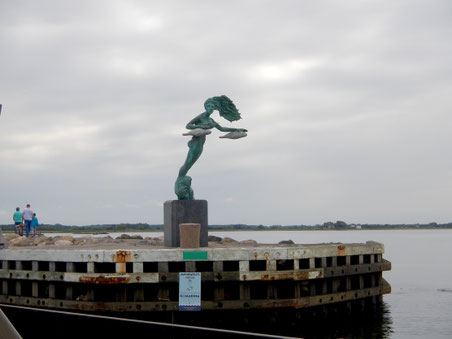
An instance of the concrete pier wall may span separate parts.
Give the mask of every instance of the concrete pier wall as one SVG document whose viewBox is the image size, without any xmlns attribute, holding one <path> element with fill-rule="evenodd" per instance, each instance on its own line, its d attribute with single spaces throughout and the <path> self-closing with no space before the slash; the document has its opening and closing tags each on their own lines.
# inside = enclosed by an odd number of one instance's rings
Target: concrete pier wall
<svg viewBox="0 0 452 339">
<path fill-rule="evenodd" d="M 384 245 L 374 242 L 362 244 L 271 245 L 248 246 L 244 247 L 236 246 L 192 249 L 168 248 L 144 249 L 49 249 L 25 248 L 4 249 L 0 251 L 0 302 L 8 304 L 90 311 L 134 312 L 139 311 L 178 311 L 178 287 L 179 272 L 201 272 L 201 310 L 267 309 L 272 308 L 301 308 L 371 299 L 377 304 L 383 294 L 390 293 L 390 285 L 383 279 L 382 272 L 391 269 L 391 263 L 383 259 Z"/>
</svg>

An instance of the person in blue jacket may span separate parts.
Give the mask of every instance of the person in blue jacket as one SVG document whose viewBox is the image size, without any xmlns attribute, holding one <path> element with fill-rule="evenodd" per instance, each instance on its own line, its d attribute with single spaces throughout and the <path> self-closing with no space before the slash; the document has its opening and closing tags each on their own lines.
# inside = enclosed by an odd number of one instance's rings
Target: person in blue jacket
<svg viewBox="0 0 452 339">
<path fill-rule="evenodd" d="M 30 226 L 31 233 L 33 237 L 36 235 L 36 227 L 39 226 L 38 220 L 36 216 L 36 213 L 33 213 L 33 215 Z"/>
</svg>

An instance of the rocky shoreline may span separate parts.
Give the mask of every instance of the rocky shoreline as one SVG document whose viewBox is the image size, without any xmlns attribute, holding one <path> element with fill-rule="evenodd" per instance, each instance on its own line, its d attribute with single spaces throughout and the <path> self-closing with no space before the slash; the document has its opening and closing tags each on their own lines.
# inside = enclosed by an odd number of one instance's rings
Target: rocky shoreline
<svg viewBox="0 0 452 339">
<path fill-rule="evenodd" d="M 105 249 L 129 247 L 137 247 L 141 248 L 152 247 L 159 247 L 164 248 L 163 241 L 163 236 L 157 237 L 143 237 L 139 235 L 133 235 L 123 234 L 119 237 L 113 238 L 111 236 L 99 237 L 88 236 L 76 237 L 69 235 L 50 237 L 39 235 L 32 237 L 27 237 L 16 234 L 10 234 L 3 237 L 3 241 L 6 248 L 14 248 L 33 247 L 42 249 L 47 248 L 63 248 L 67 249 L 72 248 L 88 248 Z M 242 241 L 238 241 L 228 237 L 223 238 L 214 236 L 208 236 L 209 247 L 254 246 L 262 246 L 266 244 L 260 244 L 251 239 Z M 295 243 L 291 240 L 279 241 L 279 245 L 291 246 Z"/>
</svg>

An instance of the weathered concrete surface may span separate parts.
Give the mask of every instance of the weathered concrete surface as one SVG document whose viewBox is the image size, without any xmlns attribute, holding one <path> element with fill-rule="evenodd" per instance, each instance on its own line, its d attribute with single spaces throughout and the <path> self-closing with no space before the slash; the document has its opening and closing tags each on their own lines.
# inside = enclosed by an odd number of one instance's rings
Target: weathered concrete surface
<svg viewBox="0 0 452 339">
<path fill-rule="evenodd" d="M 44 260 L 63 261 L 67 260 L 84 262 L 99 260 L 109 262 L 115 262 L 116 251 L 125 250 L 131 253 L 132 261 L 179 261 L 183 259 L 183 253 L 186 249 L 165 247 L 161 238 L 147 237 L 143 240 L 135 239 L 113 239 L 109 237 L 98 238 L 90 237 L 75 238 L 73 242 L 64 239 L 67 244 L 71 243 L 73 245 L 59 246 L 55 244 L 63 239 L 59 237 L 38 237 L 32 238 L 18 237 L 12 237 L 12 241 L 6 241 L 7 248 L 0 251 L 0 260 Z M 373 242 L 350 244 L 335 243 L 321 244 L 288 244 L 259 244 L 254 241 L 248 241 L 238 242 L 229 238 L 224 238 L 223 241 L 215 241 L 209 242 L 207 247 L 199 249 L 208 253 L 208 260 L 218 261 L 229 260 L 262 260 L 299 259 L 315 257 L 328 257 L 370 254 L 384 254 L 384 244 Z M 16 238 L 30 243 L 26 246 L 22 245 L 18 246 Z M 45 242 L 40 242 L 39 238 L 46 239 Z"/>
<path fill-rule="evenodd" d="M 126 248 L 131 250 L 138 249 L 148 249 L 152 250 L 169 249 L 177 250 L 177 248 L 169 248 L 164 245 L 163 237 L 147 237 L 143 239 L 133 236 L 126 239 L 122 236 L 115 239 L 109 236 L 101 237 L 85 236 L 81 237 L 63 236 L 50 237 L 40 236 L 26 238 L 26 237 L 14 234 L 5 235 L 3 239 L 7 248 L 5 249 L 14 250 L 20 250 L 33 249 L 33 253 L 39 250 L 55 249 L 62 250 L 109 250 L 122 249 Z M 213 237 L 208 243 L 208 248 L 220 248 L 229 249 L 233 248 L 239 250 L 240 248 L 247 249 L 251 247 L 256 249 L 256 256 L 259 256 L 261 252 L 266 252 L 271 253 L 273 250 L 278 248 L 285 253 L 291 253 L 292 257 L 300 255 L 304 257 L 308 257 L 314 252 L 321 256 L 349 255 L 367 253 L 384 253 L 384 245 L 382 244 L 370 241 L 366 243 L 360 243 L 356 244 L 350 243 L 346 244 L 340 243 L 302 244 L 295 244 L 291 242 L 275 244 L 270 244 L 258 243 L 254 240 L 245 240 L 240 242 L 228 237 Z M 58 246 L 54 243 L 64 239 L 66 246 Z M 4 250 L 0 252 L 0 259 L 5 252 L 8 252 Z M 235 256 L 231 252 L 230 256 Z"/>
</svg>

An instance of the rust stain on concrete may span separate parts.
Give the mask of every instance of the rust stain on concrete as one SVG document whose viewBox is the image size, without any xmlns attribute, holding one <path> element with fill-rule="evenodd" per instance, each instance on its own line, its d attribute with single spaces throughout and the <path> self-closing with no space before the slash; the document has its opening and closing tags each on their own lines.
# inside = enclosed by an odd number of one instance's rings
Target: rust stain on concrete
<svg viewBox="0 0 452 339">
<path fill-rule="evenodd" d="M 308 303 L 298 302 L 295 300 L 289 300 L 287 301 L 283 301 L 270 303 L 262 305 L 258 305 L 256 308 L 262 309 L 277 308 L 283 307 L 284 308 L 303 308 L 309 306 L 309 304 Z"/>
<path fill-rule="evenodd" d="M 115 261 L 119 263 L 124 263 L 129 262 L 132 260 L 132 256 L 130 251 L 124 251 L 118 250 L 120 251 L 116 251 L 116 256 Z"/>
<path fill-rule="evenodd" d="M 261 280 L 265 281 L 274 280 L 284 280 L 288 279 L 297 280 L 301 280 L 317 278 L 321 278 L 322 276 L 321 272 L 319 271 L 308 271 L 304 272 L 300 272 L 282 273 L 272 273 L 261 275 L 260 281 Z"/>
<path fill-rule="evenodd" d="M 102 284 L 120 284 L 129 283 L 130 281 L 130 277 L 124 277 L 110 276 L 112 277 L 106 276 L 97 276 L 93 277 L 89 276 L 80 276 L 79 281 L 79 282 L 83 283 Z"/>
</svg>

